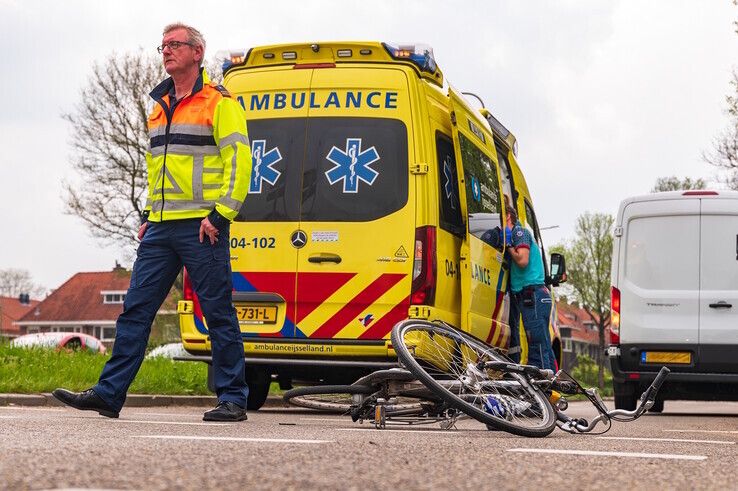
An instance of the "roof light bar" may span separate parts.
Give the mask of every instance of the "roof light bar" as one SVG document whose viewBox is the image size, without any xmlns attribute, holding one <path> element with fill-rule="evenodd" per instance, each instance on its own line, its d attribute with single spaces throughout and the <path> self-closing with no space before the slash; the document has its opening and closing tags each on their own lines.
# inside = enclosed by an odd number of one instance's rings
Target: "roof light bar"
<svg viewBox="0 0 738 491">
<path fill-rule="evenodd" d="M 383 45 L 393 59 L 410 61 L 419 67 L 423 71 L 434 73 L 437 69 L 437 65 L 433 54 L 433 50 L 430 46 L 422 44 L 406 45 L 383 43 Z"/>
</svg>

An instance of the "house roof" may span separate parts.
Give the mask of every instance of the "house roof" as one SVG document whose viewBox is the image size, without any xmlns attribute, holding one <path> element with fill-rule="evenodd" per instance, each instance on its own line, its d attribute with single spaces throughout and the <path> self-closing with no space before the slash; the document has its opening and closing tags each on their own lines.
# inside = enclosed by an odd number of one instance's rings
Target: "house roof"
<svg viewBox="0 0 738 491">
<path fill-rule="evenodd" d="M 571 333 L 571 339 L 596 345 L 599 341 L 599 335 L 597 326 L 587 312 L 583 309 L 571 304 L 561 301 L 557 301 L 557 319 L 559 328 L 569 328 Z M 605 338 L 608 339 L 609 323 L 608 323 L 605 330 Z"/>
<path fill-rule="evenodd" d="M 18 298 L 10 297 L 0 296 L 0 335 L 15 336 L 20 334 L 20 328 L 12 323 L 21 318 L 41 302 L 37 300 L 32 300 L 27 304 L 21 304 Z"/>
</svg>

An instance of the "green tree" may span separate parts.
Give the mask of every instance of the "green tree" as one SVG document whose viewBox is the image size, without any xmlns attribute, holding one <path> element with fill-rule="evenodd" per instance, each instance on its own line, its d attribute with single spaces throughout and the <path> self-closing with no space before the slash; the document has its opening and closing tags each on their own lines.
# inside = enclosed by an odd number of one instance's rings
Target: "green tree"
<svg viewBox="0 0 738 491">
<path fill-rule="evenodd" d="M 574 239 L 554 247 L 553 251 L 563 253 L 566 258 L 568 281 L 573 295 L 598 328 L 599 346 L 597 359 L 598 369 L 598 387 L 604 388 L 605 341 L 605 330 L 610 321 L 610 277 L 612 246 L 613 242 L 612 235 L 613 217 L 607 214 L 586 212 L 577 219 Z"/>
<path fill-rule="evenodd" d="M 706 188 L 706 182 L 701 178 L 693 179 L 689 177 L 686 177 L 682 180 L 675 176 L 670 176 L 666 177 L 662 177 L 658 178 L 654 186 L 651 190 L 652 193 L 667 191 L 692 190 L 693 189 L 701 190 Z"/>
</svg>

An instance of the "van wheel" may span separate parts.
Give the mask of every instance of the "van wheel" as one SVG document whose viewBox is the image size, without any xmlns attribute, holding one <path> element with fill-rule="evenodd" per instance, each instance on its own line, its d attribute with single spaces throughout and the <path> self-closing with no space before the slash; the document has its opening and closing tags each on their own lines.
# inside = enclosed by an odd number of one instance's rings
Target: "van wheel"
<svg viewBox="0 0 738 491">
<path fill-rule="evenodd" d="M 634 384 L 622 383 L 613 382 L 614 396 L 615 408 L 631 411 L 635 410 L 638 400 L 636 394 L 636 388 Z"/>
<path fill-rule="evenodd" d="M 654 404 L 649 410 L 649 412 L 656 413 L 662 413 L 664 409 L 664 400 L 660 398 L 657 398 L 654 403 Z"/>
<path fill-rule="evenodd" d="M 247 409 L 253 411 L 260 409 L 266 401 L 268 396 L 271 383 L 271 373 L 264 370 L 252 367 L 246 367 L 245 372 L 245 377 L 249 388 L 249 392 L 247 404 Z"/>
</svg>

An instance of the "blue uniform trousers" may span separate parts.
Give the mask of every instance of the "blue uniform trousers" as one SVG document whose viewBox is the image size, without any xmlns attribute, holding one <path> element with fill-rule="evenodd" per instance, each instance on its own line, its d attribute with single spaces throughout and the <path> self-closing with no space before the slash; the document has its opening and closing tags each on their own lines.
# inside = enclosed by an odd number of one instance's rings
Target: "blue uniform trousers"
<svg viewBox="0 0 738 491">
<path fill-rule="evenodd" d="M 181 269 L 185 266 L 201 305 L 207 323 L 212 349 L 212 367 L 218 401 L 229 401 L 246 408 L 248 389 L 246 383 L 243 344 L 235 309 L 232 303 L 232 283 L 229 242 L 229 226 L 220 230 L 217 242 L 212 246 L 207 236 L 199 243 L 200 219 L 181 220 L 149 223 L 143 239 L 139 246 L 123 311 L 116 322 L 116 335 L 112 354 L 93 389 L 113 410 L 120 411 L 125 401 L 127 392 L 143 361 L 153 320 Z"/>
<path fill-rule="evenodd" d="M 542 284 L 524 288 L 522 292 L 514 292 L 511 298 L 515 306 L 511 306 L 510 326 L 512 330 L 510 347 L 519 346 L 519 327 L 518 313 L 521 314 L 528 345 L 528 364 L 547 369 L 555 370 L 556 368 L 549 330 L 549 323 L 552 307 L 552 300 L 549 290 Z M 519 361 L 520 354 L 513 356 L 513 361 Z M 527 289 L 533 290 L 528 295 L 528 301 L 525 300 Z"/>
</svg>

